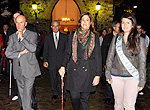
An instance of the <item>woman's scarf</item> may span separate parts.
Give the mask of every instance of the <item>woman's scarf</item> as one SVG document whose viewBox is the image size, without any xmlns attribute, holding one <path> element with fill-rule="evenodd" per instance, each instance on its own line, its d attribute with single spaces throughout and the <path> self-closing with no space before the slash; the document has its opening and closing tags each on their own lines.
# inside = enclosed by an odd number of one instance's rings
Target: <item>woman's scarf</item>
<svg viewBox="0 0 150 110">
<path fill-rule="evenodd" d="M 84 51 L 84 58 L 87 62 L 88 59 L 91 55 L 95 46 L 95 34 L 93 32 L 92 33 L 90 29 L 86 30 L 81 30 L 83 29 L 79 28 L 75 31 L 73 38 L 72 45 L 72 54 L 73 60 L 76 64 L 77 60 L 77 49 L 78 43 L 79 43 L 81 47 Z"/>
</svg>

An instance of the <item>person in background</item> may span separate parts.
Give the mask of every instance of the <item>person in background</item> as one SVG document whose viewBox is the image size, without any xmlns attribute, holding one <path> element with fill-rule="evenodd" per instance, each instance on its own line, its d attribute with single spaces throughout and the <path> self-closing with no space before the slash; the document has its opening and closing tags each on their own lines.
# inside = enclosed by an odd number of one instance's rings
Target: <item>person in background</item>
<svg viewBox="0 0 150 110">
<path fill-rule="evenodd" d="M 107 29 L 105 27 L 102 31 L 102 35 L 101 35 L 103 39 L 107 34 Z"/>
<path fill-rule="evenodd" d="M 44 46 L 45 33 L 44 35 L 43 31 L 40 31 L 40 36 L 42 39 L 42 43 Z"/>
<path fill-rule="evenodd" d="M 102 34 L 99 38 L 100 42 L 100 46 L 101 48 L 102 44 L 104 38 L 107 34 L 107 29 L 105 27 L 102 31 Z"/>
<path fill-rule="evenodd" d="M 9 27 L 8 24 L 4 23 L 6 24 L 3 24 L 3 30 L 0 34 L 2 35 L 2 37 L 4 45 L 4 49 L 6 49 L 7 45 L 7 40 L 6 35 L 7 37 L 7 31 Z"/>
<path fill-rule="evenodd" d="M 3 45 L 2 34 L 0 34 L 0 53 L 1 53 L 1 51 L 3 47 L 2 48 Z M 2 56 L 1 54 L 0 54 L 0 60 Z M 1 76 L 3 74 L 1 73 L 0 73 Z M 0 79 L 0 81 L 1 81 L 1 80 Z"/>
<path fill-rule="evenodd" d="M 0 34 L 2 35 L 2 39 L 3 43 L 1 53 L 0 67 L 0 73 L 1 75 L 3 71 L 6 71 L 6 73 L 9 73 L 9 63 L 7 58 L 6 60 L 5 54 L 5 50 L 7 46 L 7 40 L 6 35 L 7 37 L 7 31 L 9 27 L 8 24 L 3 24 L 3 30 Z"/>
<path fill-rule="evenodd" d="M 114 109 L 117 110 L 135 110 L 135 105 L 137 97 L 138 92 L 142 90 L 143 89 L 146 82 L 146 50 L 145 39 L 139 36 L 137 32 L 136 25 L 136 19 L 133 15 L 129 13 L 125 13 L 121 18 L 121 27 L 123 31 L 119 34 L 113 38 L 110 46 L 106 62 L 106 72 L 105 70 L 106 82 L 107 80 L 109 84 L 111 84 L 113 90 L 115 101 Z"/>
<path fill-rule="evenodd" d="M 142 31 L 143 36 L 145 36 L 146 48 L 146 52 L 148 52 L 149 40 L 149 36 L 147 35 L 145 30 L 143 28 Z"/>
<path fill-rule="evenodd" d="M 92 16 L 89 12 L 86 12 L 82 14 L 81 15 L 78 22 L 78 24 L 79 24 L 77 29 L 73 32 L 69 38 L 68 45 L 64 55 L 64 59 L 61 68 L 59 69 L 59 73 L 61 76 L 63 78 L 65 74 L 65 70 L 67 70 L 67 76 L 66 89 L 70 91 L 72 101 L 73 109 L 74 110 L 89 110 L 89 100 L 90 92 L 94 92 L 96 89 L 96 85 L 98 85 L 100 80 L 100 77 L 102 73 L 101 52 L 99 41 L 99 38 L 96 31 L 95 32 L 94 23 Z"/>
<path fill-rule="evenodd" d="M 101 49 L 103 50 L 101 50 L 102 52 L 102 63 L 104 67 L 105 70 L 106 66 L 106 61 L 108 53 L 109 48 L 112 40 L 114 36 L 115 36 L 120 33 L 120 22 L 119 21 L 115 21 L 112 23 L 112 27 L 113 29 L 112 33 L 108 34 L 104 37 Z M 111 102 L 111 98 L 113 97 L 113 93 L 112 90 L 111 85 L 106 82 L 106 96 L 105 103 L 110 104 Z"/>
<path fill-rule="evenodd" d="M 112 27 L 108 27 L 108 31 L 107 29 L 108 35 L 110 32 L 111 34 L 113 30 Z"/>
<path fill-rule="evenodd" d="M 57 99 L 58 97 L 59 94 L 61 98 L 61 78 L 58 72 L 59 68 L 60 68 L 64 57 L 64 53 L 66 49 L 67 45 L 67 39 L 68 41 L 67 35 L 62 33 L 59 31 L 60 27 L 60 22 L 56 20 L 54 20 L 53 22 L 52 20 L 51 27 L 53 32 L 45 36 L 44 44 L 43 57 L 43 66 L 49 69 L 50 78 L 51 82 L 52 92 L 53 94 L 52 99 Z M 63 95 L 64 99 L 64 103 L 66 100 L 66 91 L 64 86 L 64 93 Z M 59 85 L 59 90 L 57 89 L 57 85 Z M 64 81 L 65 83 L 65 80 Z"/>
<path fill-rule="evenodd" d="M 137 28 L 138 34 L 145 39 L 146 47 L 146 52 L 148 53 L 149 39 L 149 38 L 145 33 L 144 29 L 141 28 L 143 27 L 139 24 L 138 23 Z M 139 95 L 144 95 L 144 94 L 143 90 L 139 92 Z"/>
<path fill-rule="evenodd" d="M 149 38 L 146 34 L 142 33 L 142 26 L 139 24 L 138 23 L 137 28 L 138 34 L 145 39 L 146 47 L 146 52 L 148 52 L 149 40 Z M 143 32 L 144 32 L 144 31 L 143 30 Z"/>
</svg>

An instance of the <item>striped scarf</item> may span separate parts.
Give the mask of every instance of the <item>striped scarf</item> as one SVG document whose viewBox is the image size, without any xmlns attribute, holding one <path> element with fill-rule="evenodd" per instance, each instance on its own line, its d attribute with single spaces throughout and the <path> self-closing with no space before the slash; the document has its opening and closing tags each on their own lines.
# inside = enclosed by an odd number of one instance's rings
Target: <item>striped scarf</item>
<svg viewBox="0 0 150 110">
<path fill-rule="evenodd" d="M 75 31 L 73 38 L 72 45 L 72 54 L 73 60 L 76 64 L 77 60 L 77 49 L 78 43 L 79 43 L 81 47 L 84 51 L 84 58 L 87 62 L 88 59 L 91 55 L 95 46 L 95 34 L 93 32 L 92 33 L 90 29 L 86 30 L 81 30 L 83 29 L 79 28 Z"/>
</svg>

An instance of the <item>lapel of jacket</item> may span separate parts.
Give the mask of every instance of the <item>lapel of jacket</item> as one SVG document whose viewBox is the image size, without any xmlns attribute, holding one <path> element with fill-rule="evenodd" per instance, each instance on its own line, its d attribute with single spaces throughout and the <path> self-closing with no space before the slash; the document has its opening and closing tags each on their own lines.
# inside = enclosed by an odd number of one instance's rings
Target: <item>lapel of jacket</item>
<svg viewBox="0 0 150 110">
<path fill-rule="evenodd" d="M 17 48 L 21 48 L 20 47 L 20 45 L 18 41 L 18 34 L 15 34 L 14 41 L 15 41 L 14 44 L 16 44 Z M 21 49 L 19 49 L 19 50 L 20 50 Z"/>
</svg>

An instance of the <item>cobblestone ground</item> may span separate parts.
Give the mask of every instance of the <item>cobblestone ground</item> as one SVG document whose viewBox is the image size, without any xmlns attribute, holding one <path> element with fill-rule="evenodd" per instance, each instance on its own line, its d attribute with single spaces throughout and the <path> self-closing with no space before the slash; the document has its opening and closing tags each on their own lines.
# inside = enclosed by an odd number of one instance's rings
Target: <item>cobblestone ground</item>
<svg viewBox="0 0 150 110">
<path fill-rule="evenodd" d="M 36 88 L 38 104 L 38 110 L 61 110 L 61 104 L 59 99 L 55 100 L 53 100 L 51 99 L 52 95 L 50 85 L 50 80 L 49 75 L 47 70 L 42 67 L 41 69 L 42 73 L 41 77 L 37 78 L 36 79 Z M 5 75 L 0 76 L 1 81 L 0 82 L 0 110 L 20 110 L 19 103 L 18 105 L 18 100 L 14 101 L 11 100 L 11 97 L 8 97 L 8 90 L 9 80 L 9 76 L 4 74 Z M 105 81 L 103 80 L 101 80 L 100 84 L 97 88 L 97 91 L 90 96 L 90 100 L 89 107 L 90 105 L 90 110 L 113 110 L 113 103 L 109 104 L 105 104 Z M 149 86 L 146 86 L 144 90 L 144 95 L 138 97 L 136 105 L 136 110 L 150 110 L 150 91 Z M 64 110 L 73 110 L 71 103 L 70 95 L 68 91 L 67 94 L 65 106 Z M 12 97 L 15 93 L 15 91 L 13 87 L 12 90 Z"/>
</svg>

